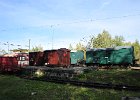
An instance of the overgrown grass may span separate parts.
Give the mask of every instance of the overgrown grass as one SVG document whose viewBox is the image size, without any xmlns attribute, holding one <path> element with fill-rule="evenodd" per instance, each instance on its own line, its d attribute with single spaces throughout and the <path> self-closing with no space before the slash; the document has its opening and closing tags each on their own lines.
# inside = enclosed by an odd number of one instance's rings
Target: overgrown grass
<svg viewBox="0 0 140 100">
<path fill-rule="evenodd" d="M 84 80 L 86 80 L 96 82 L 103 82 L 116 84 L 120 84 L 133 85 L 140 86 L 140 70 L 136 70 L 122 69 L 111 69 L 109 70 L 104 70 L 96 71 L 92 71 L 88 73 L 82 74 L 76 77 L 75 79 Z"/>
<path fill-rule="evenodd" d="M 140 93 L 136 92 L 128 91 L 120 91 L 104 89 L 98 89 L 90 88 L 92 89 L 87 88 L 72 86 L 68 84 L 66 85 L 62 84 L 58 84 L 46 82 L 36 81 L 27 80 L 18 78 L 18 77 L 6 75 L 0 75 L 0 100 L 119 100 L 124 96 L 140 96 Z M 89 74 L 91 74 L 90 72 Z"/>
</svg>

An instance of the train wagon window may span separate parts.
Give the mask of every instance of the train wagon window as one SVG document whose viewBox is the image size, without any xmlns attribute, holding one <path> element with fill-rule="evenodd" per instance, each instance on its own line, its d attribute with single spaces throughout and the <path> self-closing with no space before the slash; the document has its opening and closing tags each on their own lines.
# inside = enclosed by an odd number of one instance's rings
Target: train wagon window
<svg viewBox="0 0 140 100">
<path fill-rule="evenodd" d="M 20 60 L 21 61 L 25 61 L 25 57 L 20 57 L 19 61 Z"/>
<path fill-rule="evenodd" d="M 22 61 L 25 60 L 25 57 L 22 57 Z"/>
</svg>

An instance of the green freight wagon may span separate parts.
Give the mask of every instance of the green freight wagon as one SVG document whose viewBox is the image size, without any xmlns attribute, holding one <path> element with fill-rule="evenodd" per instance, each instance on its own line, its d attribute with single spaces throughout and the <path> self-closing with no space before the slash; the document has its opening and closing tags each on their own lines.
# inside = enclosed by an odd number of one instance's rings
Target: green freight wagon
<svg viewBox="0 0 140 100">
<path fill-rule="evenodd" d="M 106 48 L 98 48 L 100 49 L 94 48 L 96 49 L 91 49 L 86 51 L 86 64 L 89 65 L 103 64 L 107 64 L 106 61 L 107 63 L 106 59 L 107 61 L 106 52 Z"/>
<path fill-rule="evenodd" d="M 120 47 L 115 47 L 111 55 L 110 56 L 110 63 L 116 65 L 133 65 L 134 63 L 135 58 L 134 55 L 134 47 L 132 46 L 118 46 Z"/>
<path fill-rule="evenodd" d="M 84 51 L 80 50 L 77 51 L 76 49 L 74 52 L 74 50 L 70 52 L 71 64 L 72 65 L 77 65 L 83 62 L 84 60 Z"/>
<path fill-rule="evenodd" d="M 87 50 L 86 55 L 86 64 L 89 65 L 97 65 L 95 64 L 102 65 L 133 65 L 134 59 L 135 59 L 134 56 L 134 50 L 133 46 L 118 46 L 120 47 L 110 48 L 105 48 L 93 49 Z"/>
<path fill-rule="evenodd" d="M 94 49 L 90 49 L 86 51 L 86 65 L 92 65 L 93 64 L 95 60 L 93 59 L 95 59 L 93 53 L 94 53 Z"/>
</svg>

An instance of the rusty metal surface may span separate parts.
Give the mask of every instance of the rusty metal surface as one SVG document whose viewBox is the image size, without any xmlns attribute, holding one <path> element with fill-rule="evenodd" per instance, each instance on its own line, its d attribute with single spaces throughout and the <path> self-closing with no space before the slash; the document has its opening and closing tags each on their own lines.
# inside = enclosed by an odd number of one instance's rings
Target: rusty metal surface
<svg viewBox="0 0 140 100">
<path fill-rule="evenodd" d="M 61 67 L 68 67 L 70 64 L 70 50 L 66 49 L 57 49 L 55 50 L 46 50 L 42 52 L 30 52 L 29 55 L 29 65 L 32 66 L 43 66 L 46 65 L 44 66 L 56 67 L 54 66 Z"/>
<path fill-rule="evenodd" d="M 18 67 L 25 67 L 29 65 L 29 54 L 27 53 L 10 53 L 12 54 L 8 54 L 1 56 L 4 57 L 17 57 L 18 63 Z"/>
<path fill-rule="evenodd" d="M 3 71 L 12 71 L 16 70 L 16 69 L 18 66 L 18 62 L 17 57 L 0 57 L 0 70 Z"/>
<path fill-rule="evenodd" d="M 56 65 L 60 62 L 58 62 L 59 58 L 57 52 L 58 51 L 53 50 L 48 52 L 47 51 L 48 60 L 47 58 L 48 62 L 47 60 L 48 65 Z"/>
<path fill-rule="evenodd" d="M 45 58 L 44 56 L 45 60 L 45 65 L 50 66 L 55 66 L 64 67 L 68 67 L 70 64 L 70 51 L 67 49 L 58 49 L 56 50 L 48 50 L 44 51 Z"/>
<path fill-rule="evenodd" d="M 30 52 L 29 55 L 29 65 L 32 66 L 43 66 L 44 64 L 44 57 L 43 59 L 44 55 L 44 52 Z"/>
</svg>

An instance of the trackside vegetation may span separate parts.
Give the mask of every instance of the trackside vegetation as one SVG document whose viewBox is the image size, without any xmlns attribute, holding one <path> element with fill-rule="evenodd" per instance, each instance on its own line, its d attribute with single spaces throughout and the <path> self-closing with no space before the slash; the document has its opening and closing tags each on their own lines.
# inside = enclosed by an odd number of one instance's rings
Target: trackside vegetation
<svg viewBox="0 0 140 100">
<path fill-rule="evenodd" d="M 125 96 L 132 97 L 136 97 L 140 96 L 140 93 L 136 91 L 114 90 L 112 89 L 102 89 L 88 88 L 73 86 L 69 84 L 59 84 L 47 82 L 23 79 L 20 78 L 12 75 L 4 75 L 0 74 L 0 100 L 121 100 L 122 97 L 127 97 Z M 120 69 L 116 70 L 107 70 L 91 71 L 91 72 L 80 75 L 74 79 L 83 80 L 87 80 L 101 82 L 124 83 L 126 83 L 130 85 L 135 85 L 140 86 L 140 81 L 139 76 L 140 78 L 140 72 L 138 71 L 129 70 L 123 69 Z"/>
<path fill-rule="evenodd" d="M 140 70 L 123 69 L 122 69 L 116 68 L 118 69 L 110 69 L 106 70 L 108 69 L 97 70 L 91 71 L 87 73 L 81 74 L 74 78 L 80 80 L 85 80 L 93 82 L 107 83 L 118 84 L 132 85 L 136 86 L 140 86 Z"/>
</svg>

